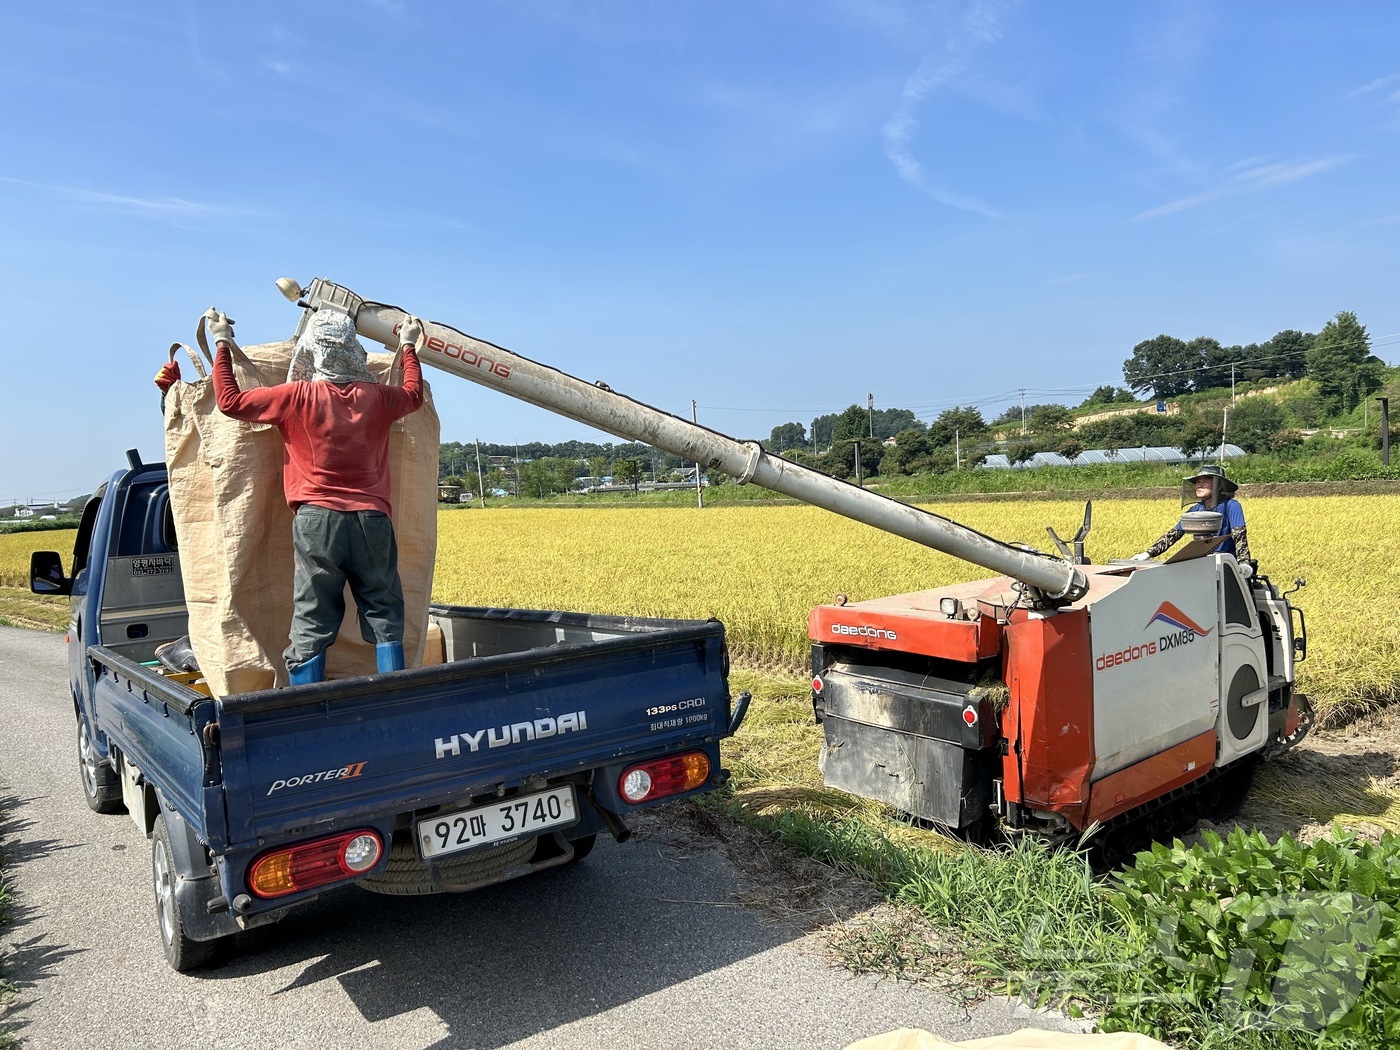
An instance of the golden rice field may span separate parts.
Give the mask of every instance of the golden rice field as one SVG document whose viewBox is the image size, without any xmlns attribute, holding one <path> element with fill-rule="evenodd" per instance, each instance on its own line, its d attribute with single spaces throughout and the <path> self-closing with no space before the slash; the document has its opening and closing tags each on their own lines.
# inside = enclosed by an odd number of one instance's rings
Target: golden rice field
<svg viewBox="0 0 1400 1050">
<path fill-rule="evenodd" d="M 986 571 L 813 507 L 748 505 L 704 508 L 511 510 L 442 513 L 434 594 L 439 601 L 682 617 L 717 617 L 726 624 L 734 657 L 749 664 L 801 669 L 807 661 L 807 611 L 841 592 L 856 600 L 980 578 Z M 1306 609 L 1310 654 L 1300 669 L 1300 684 L 1320 706 L 1361 705 L 1396 698 L 1400 673 L 1400 496 L 1284 497 L 1245 499 L 1252 553 L 1277 584 L 1305 576 L 1309 585 L 1293 599 Z M 928 508 L 995 537 L 1048 549 L 1047 524 L 1063 537 L 1073 535 L 1083 514 L 1082 502 L 1029 501 L 938 504 Z M 1178 507 L 1166 500 L 1104 500 L 1097 503 L 1087 551 L 1096 561 L 1128 556 L 1147 547 L 1175 518 Z"/>
<path fill-rule="evenodd" d="M 734 659 L 752 666 L 801 670 L 807 659 L 806 625 L 808 608 L 843 593 L 856 600 L 982 577 L 984 570 L 817 509 L 800 506 L 745 505 L 695 508 L 464 510 L 441 513 L 434 599 L 455 604 L 515 606 L 672 617 L 717 617 L 726 624 Z M 1353 496 L 1267 497 L 1245 500 L 1252 551 L 1277 584 L 1306 576 L 1309 585 L 1295 598 L 1308 614 L 1310 652 L 1299 682 L 1320 706 L 1363 705 L 1396 698 L 1400 673 L 1400 496 Z M 990 535 L 1047 549 L 1046 524 L 1065 537 L 1075 532 L 1083 510 L 1077 501 L 945 503 L 929 508 Z M 1177 508 L 1167 500 L 1102 500 L 1096 506 L 1088 553 L 1097 560 L 1127 556 L 1146 547 L 1174 518 Z M 0 536 L 0 583 L 24 586 L 30 550 L 56 547 L 68 555 L 71 531 Z"/>
</svg>

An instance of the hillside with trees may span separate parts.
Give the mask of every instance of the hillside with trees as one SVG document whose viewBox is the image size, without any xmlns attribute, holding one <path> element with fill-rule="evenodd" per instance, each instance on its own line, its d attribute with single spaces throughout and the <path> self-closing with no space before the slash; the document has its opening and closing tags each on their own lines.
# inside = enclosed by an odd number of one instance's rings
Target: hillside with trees
<svg viewBox="0 0 1400 1050">
<path fill-rule="evenodd" d="M 1073 466 L 1085 451 L 1169 447 L 1192 459 L 1212 453 L 1225 440 L 1249 453 L 1249 472 L 1281 477 L 1336 478 L 1399 477 L 1400 470 L 1382 467 L 1379 397 L 1400 397 L 1400 369 L 1390 369 L 1372 352 L 1370 335 L 1354 313 L 1342 310 L 1316 333 L 1282 330 L 1264 342 L 1227 346 L 1206 335 L 1187 340 L 1163 333 L 1138 343 L 1122 365 L 1124 386 L 1101 385 L 1080 403 L 1014 405 L 988 421 L 976 405 L 948 408 L 926 423 L 906 408 L 874 409 L 871 399 L 813 419 L 810 426 L 794 420 L 774 427 L 764 445 L 769 451 L 842 478 L 898 487 L 897 479 L 935 479 L 979 467 L 989 455 L 1002 454 L 1012 465 L 1024 465 L 1041 452 L 1056 452 Z M 602 479 L 636 490 L 650 482 L 679 481 L 686 466 L 678 457 L 639 443 L 480 444 L 486 489 L 543 497 L 580 488 L 579 478 Z M 439 476 L 468 490 L 476 489 L 476 444 L 443 443 Z M 989 471 L 976 471 L 988 486 L 1005 487 L 1008 479 L 991 479 Z M 981 482 L 969 477 L 955 484 L 958 490 L 975 490 Z M 1400 436 L 1392 422 L 1392 444 Z"/>
</svg>

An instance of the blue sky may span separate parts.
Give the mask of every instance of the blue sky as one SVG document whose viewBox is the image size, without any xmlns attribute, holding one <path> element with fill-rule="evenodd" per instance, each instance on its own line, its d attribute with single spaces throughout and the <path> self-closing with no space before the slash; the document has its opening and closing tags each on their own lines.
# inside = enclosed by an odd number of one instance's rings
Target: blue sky
<svg viewBox="0 0 1400 1050">
<path fill-rule="evenodd" d="M 162 4 L 9 0 L 2 11 L 0 218 L 10 382 L 0 500 L 66 498 L 88 491 L 135 446 L 154 459 L 162 445 L 153 372 L 210 304 L 229 311 L 245 344 L 286 338 L 296 320 L 272 281 L 323 276 L 688 417 L 693 398 L 706 425 L 747 438 L 857 402 L 912 409 L 927 421 L 948 405 L 978 403 L 989 417 L 1017 400 L 1076 402 L 1120 373 L 1134 343 L 1162 332 L 1248 344 L 1287 327 L 1316 331 L 1340 309 L 1357 311 L 1385 361 L 1400 360 L 1400 7 L 1387 3 L 930 3 L 869 0 L 401 3 L 382 0 Z M 606 440 L 598 433 L 443 373 L 430 372 L 446 441 Z"/>
</svg>

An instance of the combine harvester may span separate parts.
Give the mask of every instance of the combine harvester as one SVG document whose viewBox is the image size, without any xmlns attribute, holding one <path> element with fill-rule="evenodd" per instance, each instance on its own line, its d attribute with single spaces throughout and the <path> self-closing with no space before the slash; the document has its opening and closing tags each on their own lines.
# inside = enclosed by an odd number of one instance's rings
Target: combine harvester
<svg viewBox="0 0 1400 1050">
<path fill-rule="evenodd" d="M 1167 562 L 1089 564 L 1082 553 L 1091 516 L 1069 544 L 1047 529 L 1059 556 L 1011 546 L 954 522 L 768 454 L 757 442 L 741 442 L 437 323 L 426 323 L 422 362 L 628 440 L 644 442 L 693 462 L 931 547 L 1000 574 L 992 579 L 864 601 L 819 606 L 810 612 L 813 704 L 826 736 L 821 761 L 826 785 L 888 804 L 917 819 L 973 836 L 997 825 L 1055 841 L 1075 838 L 1095 826 L 1125 824 L 1161 812 L 1192 818 L 1228 811 L 1242 800 L 1257 761 L 1299 742 L 1312 724 L 1311 706 L 1294 689 L 1296 663 L 1307 656 L 1303 615 L 1271 581 L 1216 550 L 1219 516 L 1200 512 L 1182 517 L 1191 541 Z M 361 335 L 393 349 L 404 310 L 363 299 L 342 286 L 318 278 L 307 290 L 284 278 L 278 288 L 305 311 L 335 308 L 352 316 Z"/>
</svg>

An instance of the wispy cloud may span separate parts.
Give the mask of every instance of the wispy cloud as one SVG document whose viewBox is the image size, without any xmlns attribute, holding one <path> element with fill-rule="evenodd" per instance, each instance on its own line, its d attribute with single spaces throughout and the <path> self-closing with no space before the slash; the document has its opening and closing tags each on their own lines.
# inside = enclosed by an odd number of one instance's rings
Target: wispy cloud
<svg viewBox="0 0 1400 1050">
<path fill-rule="evenodd" d="M 1345 101 L 1356 102 L 1370 111 L 1379 110 L 1386 114 L 1385 122 L 1381 125 L 1383 129 L 1390 131 L 1400 130 L 1400 72 L 1394 72 L 1376 78 L 1354 89 L 1343 97 Z"/>
<path fill-rule="evenodd" d="M 288 61 L 275 59 L 262 59 L 261 64 L 267 69 L 281 76 L 285 76 L 291 73 L 293 68 L 292 64 Z"/>
<path fill-rule="evenodd" d="M 1194 88 L 1196 73 L 1214 29 L 1214 15 L 1199 3 L 1183 2 L 1164 6 L 1159 16 L 1148 19 L 1136 32 L 1134 41 L 1124 50 L 1123 72 L 1109 119 L 1120 131 L 1166 169 L 1179 175 L 1198 175 L 1201 166 L 1183 150 L 1172 127 L 1181 121 L 1178 115 Z"/>
<path fill-rule="evenodd" d="M 916 115 L 923 103 L 940 90 L 954 83 L 966 71 L 979 47 L 995 42 L 1001 35 L 1000 23 L 1009 3 L 1004 0 L 973 0 L 939 51 L 925 56 L 919 67 L 905 84 L 898 107 L 882 128 L 886 157 L 905 182 L 942 204 L 991 218 L 1002 218 L 1001 213 L 982 201 L 939 184 L 926 173 L 923 163 L 914 154 L 912 146 L 921 124 Z"/>
<path fill-rule="evenodd" d="M 1382 76 L 1356 88 L 1343 97 L 1346 102 L 1369 95 L 1381 90 L 1393 84 L 1400 83 L 1400 72 Z M 1394 101 L 1396 96 L 1392 95 L 1389 100 Z"/>
<path fill-rule="evenodd" d="M 1237 164 L 1226 170 L 1235 172 L 1213 186 L 1136 214 L 1133 218 L 1139 221 L 1150 220 L 1177 213 L 1226 197 L 1256 192 L 1300 181 L 1343 165 L 1354 158 L 1344 155 L 1323 158 L 1258 164 L 1240 169 Z"/>
<path fill-rule="evenodd" d="M 36 190 L 77 203 L 87 204 L 154 217 L 193 218 L 235 214 L 235 208 L 192 201 L 177 197 L 146 197 L 115 193 L 62 184 L 39 182 L 0 175 L 0 182 Z"/>
<path fill-rule="evenodd" d="M 405 7 L 401 0 L 365 0 L 367 6 L 377 9 L 393 17 L 402 17 L 405 13 Z"/>
</svg>

